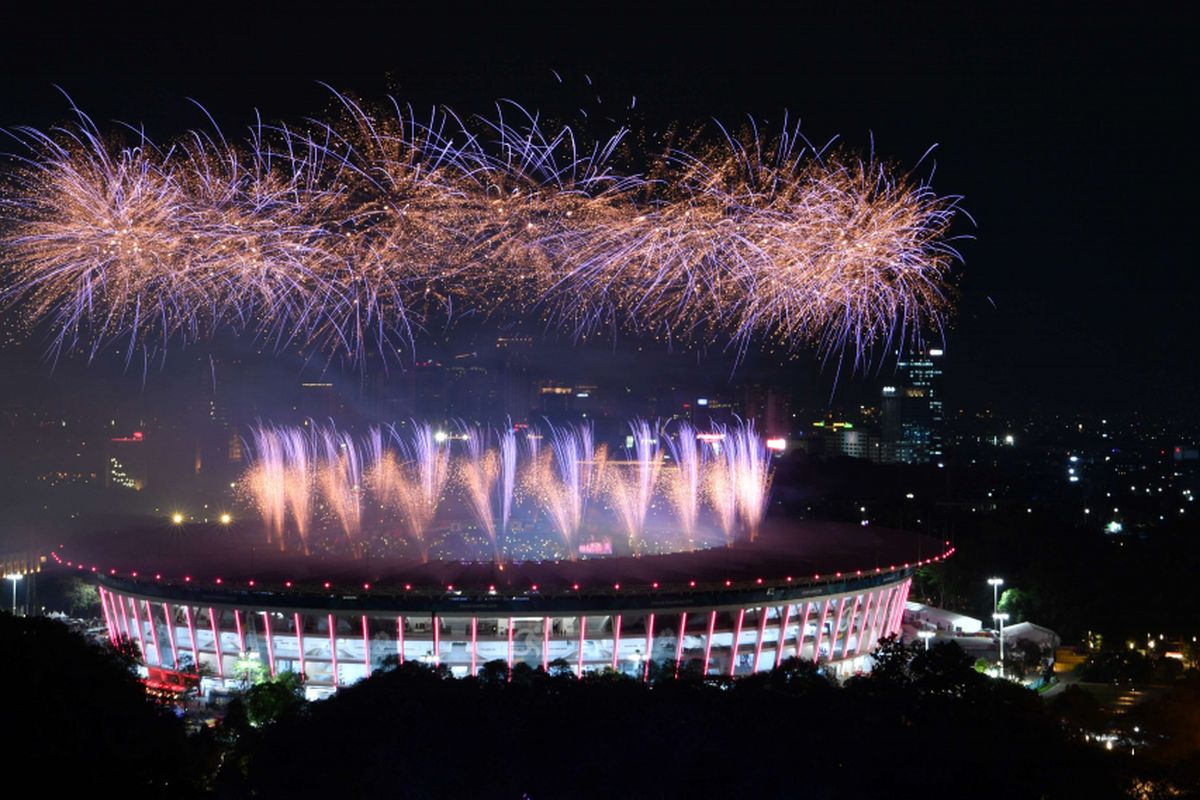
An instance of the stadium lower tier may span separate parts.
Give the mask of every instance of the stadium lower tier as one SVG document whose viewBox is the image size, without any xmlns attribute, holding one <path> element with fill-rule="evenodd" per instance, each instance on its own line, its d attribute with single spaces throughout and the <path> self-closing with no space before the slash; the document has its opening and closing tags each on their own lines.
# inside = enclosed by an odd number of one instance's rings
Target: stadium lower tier
<svg viewBox="0 0 1200 800">
<path fill-rule="evenodd" d="M 239 686 L 251 670 L 275 676 L 287 671 L 302 675 L 309 695 L 318 697 L 358 681 L 391 661 L 444 665 L 456 676 L 474 675 L 488 662 L 573 671 L 576 675 L 608 669 L 645 679 L 664 670 L 695 669 L 706 675 L 740 676 L 771 669 L 790 656 L 827 665 L 840 679 L 868 668 L 867 659 L 881 638 L 898 632 L 912 574 L 907 570 L 856 582 L 762 591 L 754 598 L 719 595 L 706 604 L 665 606 L 657 596 L 621 598 L 621 607 L 555 610 L 553 598 L 543 602 L 537 613 L 489 610 L 483 602 L 479 610 L 381 610 L 376 602 L 368 609 L 280 607 L 289 598 L 273 597 L 271 606 L 195 601 L 102 578 L 100 592 L 109 635 L 114 642 L 123 636 L 136 644 L 150 679 L 182 685 L 201 676 L 208 687 Z"/>
</svg>

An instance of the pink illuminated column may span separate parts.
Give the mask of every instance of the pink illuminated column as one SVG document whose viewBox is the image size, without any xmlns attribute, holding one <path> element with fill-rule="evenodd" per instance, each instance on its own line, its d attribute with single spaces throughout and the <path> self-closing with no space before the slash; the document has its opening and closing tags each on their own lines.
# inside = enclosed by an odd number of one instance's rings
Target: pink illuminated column
<svg viewBox="0 0 1200 800">
<path fill-rule="evenodd" d="M 101 601 L 102 609 L 109 634 L 111 643 L 116 644 L 116 629 L 113 623 L 108 606 L 107 593 L 103 587 L 99 587 L 98 591 Z"/>
<path fill-rule="evenodd" d="M 827 620 L 830 603 L 830 599 L 826 599 L 823 605 L 823 609 L 817 629 L 817 634 L 814 645 L 814 655 L 813 660 L 815 664 L 818 661 L 820 653 L 820 645 L 823 639 L 824 631 L 824 626 Z"/>
<path fill-rule="evenodd" d="M 838 609 L 833 628 L 831 630 L 831 638 L 829 650 L 829 660 L 836 659 L 836 648 L 838 639 L 840 632 L 840 624 L 844 615 L 844 610 L 848 597 L 843 596 L 838 603 Z"/>
<path fill-rule="evenodd" d="M 744 622 L 745 608 L 739 609 L 732 640 L 731 651 L 731 660 L 729 674 L 732 678 L 735 674 L 736 670 L 738 653 L 740 642 L 740 636 Z"/>
<path fill-rule="evenodd" d="M 715 608 L 710 614 L 710 616 L 705 647 L 705 654 L 703 671 L 702 675 L 707 676 L 711 657 L 712 642 L 714 634 L 717 615 Z"/>
<path fill-rule="evenodd" d="M 263 613 L 265 635 L 267 646 L 270 675 L 273 679 L 276 675 L 276 669 L 273 646 L 273 639 L 270 626 L 270 612 L 265 610 L 259 613 Z"/>
<path fill-rule="evenodd" d="M 156 626 L 153 619 L 152 608 L 149 600 L 143 600 L 153 644 L 158 662 L 159 667 L 165 666 L 163 654 L 158 643 Z"/>
<path fill-rule="evenodd" d="M 911 579 L 908 579 L 903 585 L 897 605 L 892 618 L 892 623 L 889 629 L 890 633 L 900 634 L 902 626 L 903 613 L 911 585 Z"/>
<path fill-rule="evenodd" d="M 334 687 L 339 686 L 336 638 L 336 628 L 334 616 L 328 613 L 327 623 L 329 639 L 332 674 L 332 682 Z"/>
<path fill-rule="evenodd" d="M 298 656 L 301 678 L 302 680 L 306 680 L 306 673 L 305 652 L 303 634 L 303 624 L 299 612 L 294 612 L 294 626 L 296 635 Z"/>
<path fill-rule="evenodd" d="M 361 616 L 362 637 L 364 653 L 364 663 L 366 674 L 369 677 L 371 673 L 370 643 L 368 625 L 368 619 L 365 614 Z"/>
<path fill-rule="evenodd" d="M 474 676 L 477 670 L 477 617 L 472 616 L 470 625 L 471 641 L 470 664 L 471 675 Z"/>
<path fill-rule="evenodd" d="M 860 624 L 859 633 L 856 649 L 856 655 L 861 654 L 865 643 L 868 639 L 869 627 L 869 623 L 871 616 L 872 603 L 876 593 L 872 592 L 868 592 L 867 599 Z"/>
<path fill-rule="evenodd" d="M 887 613 L 890 609 L 892 600 L 895 593 L 895 587 L 889 587 L 885 595 L 877 607 L 875 617 L 873 621 L 871 637 L 871 646 L 874 647 L 881 635 L 883 622 Z"/>
<path fill-rule="evenodd" d="M 212 630 L 214 645 L 214 651 L 217 664 L 218 677 L 224 679 L 223 668 L 223 657 L 220 642 L 219 628 L 213 607 L 209 607 L 210 621 L 210 626 Z"/>
<path fill-rule="evenodd" d="M 162 605 L 167 626 L 168 637 L 172 652 L 173 662 L 173 669 L 179 670 L 179 663 L 175 633 L 175 622 L 169 606 L 165 601 Z"/>
<path fill-rule="evenodd" d="M 126 638 L 132 641 L 133 637 L 132 631 L 129 624 L 128 615 L 125 605 L 125 597 L 113 594 L 114 602 L 120 601 L 119 602 L 121 614 L 125 631 Z"/>
<path fill-rule="evenodd" d="M 775 660 L 775 667 L 778 668 L 782 662 L 784 646 L 787 632 L 787 626 L 789 621 L 791 608 L 791 603 L 785 603 L 782 615 L 780 615 L 780 624 L 778 629 Z"/>
<path fill-rule="evenodd" d="M 621 630 L 622 615 L 618 614 L 615 618 L 614 629 L 614 640 L 612 656 L 612 668 L 615 672 L 617 668 L 619 657 L 620 634 Z"/>
<path fill-rule="evenodd" d="M 807 623 L 810 615 L 811 605 L 808 601 L 804 601 L 804 610 L 801 622 L 797 632 L 796 653 L 797 659 L 802 658 L 802 649 L 803 641 L 807 633 Z"/>
<path fill-rule="evenodd" d="M 240 609 L 234 609 L 235 628 L 237 633 L 239 649 L 239 656 L 243 656 L 246 652 L 244 632 L 241 620 Z"/>
<path fill-rule="evenodd" d="M 402 615 L 397 617 L 397 648 L 398 664 L 403 665 L 404 663 L 404 619 Z"/>
<path fill-rule="evenodd" d="M 514 657 L 514 643 L 513 618 L 509 617 L 507 621 L 507 655 L 508 677 L 511 681 Z"/>
<path fill-rule="evenodd" d="M 842 658 L 846 657 L 849 649 L 850 643 L 854 633 L 855 623 L 857 617 L 861 596 L 856 593 L 851 615 L 849 619 L 845 638 L 842 651 Z"/>
<path fill-rule="evenodd" d="M 648 681 L 649 669 L 652 651 L 655 615 L 652 612 L 649 616 L 647 626 L 646 647 L 644 660 L 643 677 L 643 681 Z"/>
<path fill-rule="evenodd" d="M 578 677 L 582 679 L 584 672 L 584 654 L 586 623 L 586 616 L 581 615 L 578 619 L 579 631 L 578 654 Z"/>
<path fill-rule="evenodd" d="M 682 612 L 679 624 L 679 628 L 677 640 L 675 667 L 675 677 L 678 677 L 680 669 L 683 652 L 683 646 L 687 620 L 687 612 Z"/>
<path fill-rule="evenodd" d="M 435 612 L 431 612 L 431 616 L 433 624 L 433 662 L 435 666 L 440 665 L 440 621 Z"/>
<path fill-rule="evenodd" d="M 546 616 L 543 620 L 543 637 L 542 660 L 542 668 L 544 672 L 548 672 L 548 661 L 550 626 L 550 617 Z"/>
<path fill-rule="evenodd" d="M 757 634 L 752 672 L 758 671 L 758 667 L 760 660 L 763 647 L 763 643 L 768 615 L 768 607 L 762 607 L 758 609 L 760 617 Z"/>
<path fill-rule="evenodd" d="M 185 618 L 189 633 L 193 658 L 193 666 L 198 672 L 200 665 L 198 655 L 198 643 L 196 638 L 195 627 L 190 609 L 190 605 L 184 604 Z M 274 675 L 272 667 L 272 677 Z"/>
<path fill-rule="evenodd" d="M 137 632 L 137 637 L 143 661 L 148 663 L 144 637 L 144 632 L 141 623 L 137 603 L 135 598 L 127 598 L 133 610 L 134 621 Z"/>
</svg>

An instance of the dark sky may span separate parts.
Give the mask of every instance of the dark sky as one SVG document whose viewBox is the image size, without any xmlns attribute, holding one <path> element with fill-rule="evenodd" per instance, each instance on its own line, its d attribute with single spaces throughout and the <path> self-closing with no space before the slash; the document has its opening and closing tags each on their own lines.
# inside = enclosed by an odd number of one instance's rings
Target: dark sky
<svg viewBox="0 0 1200 800">
<path fill-rule="evenodd" d="M 253 11 L 195 2 L 172 12 L 166 3 L 84 12 L 32 3 L 5 12 L 0 39 L 0 126 L 50 124 L 66 117 L 66 105 L 52 84 L 60 85 L 97 120 L 144 121 L 157 139 L 206 122 L 184 98 L 195 97 L 231 132 L 250 120 L 255 107 L 271 118 L 299 119 L 329 106 L 322 80 L 373 98 L 390 92 L 419 105 L 447 102 L 463 112 L 486 111 L 494 98 L 511 97 L 527 105 L 569 110 L 598 94 L 618 108 L 637 94 L 640 117 L 652 129 L 670 121 L 737 120 L 747 113 L 776 120 L 784 108 L 801 117 L 813 142 L 839 135 L 852 146 L 867 147 L 873 134 L 877 152 L 911 166 L 936 142 L 937 190 L 962 195 L 978 226 L 961 225 L 965 263 L 960 272 L 962 299 L 948 342 L 951 389 L 967 406 L 992 400 L 1023 407 L 1194 411 L 1197 285 L 1194 226 L 1196 25 L 1170 12 L 1039 12 L 1006 4 L 981 12 L 972 4 L 921 5 L 919 10 L 848 4 L 838 13 L 800 3 L 777 9 L 739 2 L 713 13 L 694 3 L 672 11 L 621 11 L 616 5 L 561 4 L 524 8 L 506 4 L 488 14 L 450 3 L 442 16 L 390 2 L 376 8 L 328 1 L 317 10 L 293 3 Z"/>
</svg>

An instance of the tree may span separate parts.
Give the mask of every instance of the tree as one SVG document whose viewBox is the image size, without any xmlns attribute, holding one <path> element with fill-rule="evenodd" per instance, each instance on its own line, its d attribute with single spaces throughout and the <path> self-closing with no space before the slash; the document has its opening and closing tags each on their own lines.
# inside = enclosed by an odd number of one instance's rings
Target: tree
<svg viewBox="0 0 1200 800">
<path fill-rule="evenodd" d="M 1016 588 L 1009 588 L 1002 592 L 997 606 L 999 612 L 1009 614 L 1009 624 L 1013 624 L 1026 621 L 1030 618 L 1034 603 L 1034 599 L 1030 592 Z"/>
<path fill-rule="evenodd" d="M 82 617 L 95 617 L 101 614 L 100 598 L 97 587 L 90 581 L 76 577 L 72 578 L 66 590 L 64 599 L 68 610 L 72 615 Z"/>
<path fill-rule="evenodd" d="M 125 797 L 188 797 L 199 786 L 200 773 L 181 721 L 150 700 L 132 668 L 137 660 L 137 646 L 122 638 L 117 646 L 95 646 L 56 620 L 38 617 L 20 618 L 0 614 L 0 682 L 13 689 L 6 694 L 4 714 L 10 735 L 5 739 L 5 763 L 17 765 L 29 775 L 41 775 L 53 784 L 52 794 L 66 796 L 94 794 L 99 775 L 119 776 L 120 794 Z"/>
<path fill-rule="evenodd" d="M 289 671 L 281 673 L 274 679 L 259 683 L 248 690 L 245 697 L 246 714 L 252 724 L 260 727 L 298 713 L 305 705 L 302 677 Z"/>
</svg>

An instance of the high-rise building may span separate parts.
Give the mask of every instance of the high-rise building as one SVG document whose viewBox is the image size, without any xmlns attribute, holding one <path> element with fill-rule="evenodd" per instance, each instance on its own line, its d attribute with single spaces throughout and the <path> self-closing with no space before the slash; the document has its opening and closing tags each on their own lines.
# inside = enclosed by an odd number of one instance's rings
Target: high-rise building
<svg viewBox="0 0 1200 800">
<path fill-rule="evenodd" d="M 926 351 L 912 353 L 897 362 L 896 381 L 883 387 L 881 400 L 882 412 L 881 427 L 886 459 L 903 463 L 922 463 L 941 462 L 943 455 L 943 427 L 944 417 L 941 383 L 942 370 L 939 362 L 944 350 L 934 348 Z"/>
</svg>

